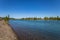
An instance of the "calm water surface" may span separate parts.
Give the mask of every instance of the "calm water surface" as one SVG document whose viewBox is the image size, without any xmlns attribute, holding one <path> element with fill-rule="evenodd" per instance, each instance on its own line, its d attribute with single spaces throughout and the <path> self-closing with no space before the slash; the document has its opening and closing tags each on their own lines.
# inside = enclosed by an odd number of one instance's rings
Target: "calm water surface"
<svg viewBox="0 0 60 40">
<path fill-rule="evenodd" d="M 41 20 L 35 20 L 37 21 L 29 20 L 31 21 L 25 20 L 10 20 L 9 23 L 13 29 L 14 29 L 18 36 L 19 36 L 20 40 L 60 40 L 60 21 L 54 20 L 56 21 L 52 20 L 47 20 L 49 21 Z"/>
</svg>

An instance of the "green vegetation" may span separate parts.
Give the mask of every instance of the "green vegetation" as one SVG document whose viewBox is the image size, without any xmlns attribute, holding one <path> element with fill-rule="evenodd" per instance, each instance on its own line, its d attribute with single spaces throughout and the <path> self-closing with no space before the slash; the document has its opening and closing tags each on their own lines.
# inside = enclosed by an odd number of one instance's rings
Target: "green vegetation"
<svg viewBox="0 0 60 40">
<path fill-rule="evenodd" d="M 6 21 L 13 20 L 17 20 L 14 18 L 10 18 L 10 15 L 3 17 L 2 19 Z"/>
<path fill-rule="evenodd" d="M 37 18 L 36 17 L 32 18 L 21 18 L 21 20 L 41 20 L 41 18 Z"/>
<path fill-rule="evenodd" d="M 1 21 L 2 19 L 6 21 L 13 20 L 60 20 L 60 17 L 59 16 L 53 17 L 45 17 L 43 18 L 39 17 L 41 18 L 35 17 L 23 18 L 20 19 L 10 18 L 10 15 L 7 16 L 2 18 L 1 16 L 0 19 Z"/>
<path fill-rule="evenodd" d="M 56 17 L 51 17 L 47 18 L 49 17 L 44 17 L 44 20 L 60 20 L 60 17 L 58 16 Z"/>
<path fill-rule="evenodd" d="M 56 17 L 48 17 L 40 18 L 42 17 L 38 18 L 36 17 L 30 18 L 21 18 L 21 20 L 60 20 L 60 17 L 58 16 Z"/>
<path fill-rule="evenodd" d="M 9 21 L 9 15 L 3 18 L 5 21 Z"/>
</svg>

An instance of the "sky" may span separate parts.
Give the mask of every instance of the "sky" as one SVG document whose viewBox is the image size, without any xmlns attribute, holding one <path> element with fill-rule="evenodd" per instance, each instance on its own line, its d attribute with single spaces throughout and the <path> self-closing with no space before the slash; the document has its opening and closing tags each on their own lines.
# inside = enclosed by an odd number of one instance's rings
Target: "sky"
<svg viewBox="0 0 60 40">
<path fill-rule="evenodd" d="M 55 16 L 60 16 L 60 0 L 0 0 L 0 16 L 3 17 L 9 15 L 11 16 L 9 17 L 18 18 L 31 17 L 43 17 L 48 16 L 46 17 Z"/>
</svg>

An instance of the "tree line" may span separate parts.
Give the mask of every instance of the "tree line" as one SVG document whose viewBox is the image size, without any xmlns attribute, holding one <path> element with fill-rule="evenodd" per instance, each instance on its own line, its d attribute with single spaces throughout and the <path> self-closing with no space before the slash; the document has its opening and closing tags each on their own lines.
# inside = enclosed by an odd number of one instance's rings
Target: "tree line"
<svg viewBox="0 0 60 40">
<path fill-rule="evenodd" d="M 10 18 L 10 15 L 4 17 L 0 17 L 0 21 L 2 19 L 6 21 L 13 20 L 60 20 L 60 17 L 59 16 L 53 17 L 45 17 L 43 18 L 39 17 L 41 18 L 35 17 L 34 17 L 22 18 L 18 19 L 14 18 Z"/>
<path fill-rule="evenodd" d="M 58 16 L 56 17 L 48 17 L 40 18 L 42 17 L 38 18 L 36 17 L 30 18 L 31 17 L 27 18 L 21 18 L 21 20 L 60 20 L 60 17 Z"/>
</svg>

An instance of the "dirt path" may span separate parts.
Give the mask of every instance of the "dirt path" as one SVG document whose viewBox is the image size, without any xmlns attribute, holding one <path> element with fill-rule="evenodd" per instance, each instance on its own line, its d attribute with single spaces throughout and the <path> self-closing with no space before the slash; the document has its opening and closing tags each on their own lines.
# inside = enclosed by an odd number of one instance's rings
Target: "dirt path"
<svg viewBox="0 0 60 40">
<path fill-rule="evenodd" d="M 0 20 L 0 40 L 18 40 L 17 36 L 8 24 L 7 25 L 3 19 L 1 22 Z"/>
</svg>

